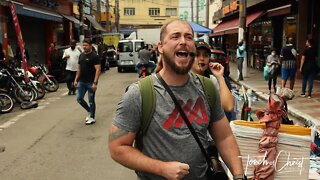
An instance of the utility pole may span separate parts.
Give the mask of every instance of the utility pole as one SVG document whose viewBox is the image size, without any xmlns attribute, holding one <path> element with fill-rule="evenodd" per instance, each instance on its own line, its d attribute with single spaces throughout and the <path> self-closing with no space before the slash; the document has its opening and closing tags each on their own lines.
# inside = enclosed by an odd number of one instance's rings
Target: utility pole
<svg viewBox="0 0 320 180">
<path fill-rule="evenodd" d="M 99 17 L 97 18 L 95 19 L 98 20 L 99 23 L 101 23 L 101 0 L 97 0 L 97 10 L 96 17 Z"/>
<path fill-rule="evenodd" d="M 79 37 L 80 35 L 79 39 L 81 43 L 82 43 L 82 42 L 84 38 L 84 4 L 83 0 L 78 0 L 78 8 L 79 12 L 80 26 L 80 30 Z"/>
<path fill-rule="evenodd" d="M 193 0 L 191 0 L 191 20 L 193 23 L 194 19 L 194 14 L 193 11 L 194 13 L 193 8 Z"/>
<path fill-rule="evenodd" d="M 116 28 L 116 32 L 119 32 L 120 28 L 119 17 L 120 19 L 119 10 L 119 0 L 115 0 L 115 12 L 114 10 L 115 14 L 115 20 Z"/>
<path fill-rule="evenodd" d="M 196 23 L 199 23 L 199 0 L 196 0 Z"/>
<path fill-rule="evenodd" d="M 110 25 L 109 27 L 110 24 L 109 15 L 110 11 L 109 13 L 110 9 L 109 0 L 106 0 L 106 27 L 107 33 L 110 32 Z"/>
<path fill-rule="evenodd" d="M 209 10 L 210 0 L 206 0 L 206 27 L 209 27 Z"/>
<path fill-rule="evenodd" d="M 242 39 L 245 43 L 246 37 L 246 0 L 239 0 L 239 21 L 238 38 L 238 42 L 242 41 Z M 247 57 L 246 50 L 243 52 L 245 53 L 244 55 L 243 72 L 243 76 L 246 77 L 247 77 Z M 246 47 L 246 42 L 245 45 Z"/>
</svg>

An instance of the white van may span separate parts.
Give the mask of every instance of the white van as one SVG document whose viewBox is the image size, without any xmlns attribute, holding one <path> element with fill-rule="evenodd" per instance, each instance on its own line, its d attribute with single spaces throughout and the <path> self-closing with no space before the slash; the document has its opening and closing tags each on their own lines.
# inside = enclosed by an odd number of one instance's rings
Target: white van
<svg viewBox="0 0 320 180">
<path fill-rule="evenodd" d="M 134 69 L 137 63 L 139 62 L 138 53 L 144 46 L 145 43 L 144 40 L 136 39 L 132 39 L 134 40 L 120 40 L 118 44 L 118 49 L 119 57 L 117 63 L 118 68 L 118 72 L 121 72 L 125 70 L 126 69 Z"/>
</svg>

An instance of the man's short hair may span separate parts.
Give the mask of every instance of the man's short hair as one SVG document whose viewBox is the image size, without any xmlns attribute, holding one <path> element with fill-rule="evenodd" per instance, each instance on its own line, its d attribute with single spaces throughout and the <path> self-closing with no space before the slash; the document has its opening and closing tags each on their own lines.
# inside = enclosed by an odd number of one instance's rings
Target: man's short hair
<svg viewBox="0 0 320 180">
<path fill-rule="evenodd" d="M 179 19 L 176 19 L 172 20 L 166 23 L 161 27 L 160 34 L 160 41 L 162 42 L 167 32 L 167 26 L 172 23 L 178 21 L 185 23 L 189 25 L 192 31 L 192 34 L 194 34 L 193 28 L 192 27 L 187 21 Z"/>
<path fill-rule="evenodd" d="M 83 43 L 88 43 L 86 44 L 92 45 L 92 40 L 89 38 L 85 38 L 83 41 Z"/>
</svg>

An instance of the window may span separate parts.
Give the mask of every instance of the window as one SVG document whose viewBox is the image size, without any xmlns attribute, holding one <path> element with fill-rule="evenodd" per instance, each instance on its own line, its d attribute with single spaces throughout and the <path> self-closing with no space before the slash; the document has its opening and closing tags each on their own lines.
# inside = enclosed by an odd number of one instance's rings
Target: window
<svg viewBox="0 0 320 180">
<path fill-rule="evenodd" d="M 177 14 L 177 8 L 166 8 L 166 16 L 176 16 Z"/>
<path fill-rule="evenodd" d="M 149 8 L 149 15 L 152 16 L 160 16 L 160 8 Z"/>
<path fill-rule="evenodd" d="M 133 50 L 133 43 L 131 42 L 122 42 L 118 44 L 118 46 L 119 52 L 132 52 Z"/>
<path fill-rule="evenodd" d="M 124 16 L 134 16 L 135 14 L 135 8 L 124 8 Z"/>
<path fill-rule="evenodd" d="M 135 52 L 139 52 L 144 46 L 144 42 L 136 42 L 135 45 Z"/>
</svg>

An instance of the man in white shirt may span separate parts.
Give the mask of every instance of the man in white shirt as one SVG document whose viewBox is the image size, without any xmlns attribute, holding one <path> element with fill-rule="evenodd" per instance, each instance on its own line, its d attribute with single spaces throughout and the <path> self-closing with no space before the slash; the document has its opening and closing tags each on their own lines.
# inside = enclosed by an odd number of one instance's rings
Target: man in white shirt
<svg viewBox="0 0 320 180">
<path fill-rule="evenodd" d="M 67 86 L 69 90 L 68 95 L 72 95 L 71 94 L 75 95 L 75 93 L 76 87 L 73 85 L 78 67 L 78 62 L 80 54 L 80 51 L 76 48 L 76 41 L 74 40 L 72 40 L 70 44 L 70 47 L 64 51 L 63 56 L 62 58 L 67 61 L 66 66 L 66 78 Z"/>
</svg>

